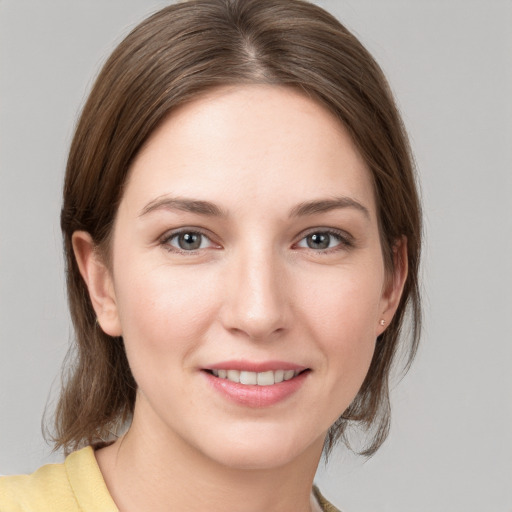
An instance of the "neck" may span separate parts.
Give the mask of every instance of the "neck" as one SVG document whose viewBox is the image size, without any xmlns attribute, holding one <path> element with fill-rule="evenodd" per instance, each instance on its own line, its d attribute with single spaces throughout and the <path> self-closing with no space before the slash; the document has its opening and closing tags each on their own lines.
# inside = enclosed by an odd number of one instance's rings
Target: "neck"
<svg viewBox="0 0 512 512">
<path fill-rule="evenodd" d="M 311 511 L 310 496 L 313 480 L 323 445 L 323 439 L 319 439 L 293 460 L 283 464 L 261 469 L 232 467 L 211 459 L 178 437 L 151 429 L 135 415 L 134 420 L 127 434 L 111 445 L 96 452 L 99 465 L 108 488 L 120 512 L 133 512 L 141 510 L 151 510 L 155 512 L 167 512 L 171 510 L 217 512 L 232 510 L 239 512 L 251 512 L 293 510 L 299 512 Z"/>
</svg>

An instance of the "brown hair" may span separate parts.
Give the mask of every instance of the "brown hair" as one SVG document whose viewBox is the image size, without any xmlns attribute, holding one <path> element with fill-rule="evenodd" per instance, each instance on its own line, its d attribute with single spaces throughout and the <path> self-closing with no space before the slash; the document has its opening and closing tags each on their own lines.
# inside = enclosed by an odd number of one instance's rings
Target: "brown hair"
<svg viewBox="0 0 512 512">
<path fill-rule="evenodd" d="M 412 361 L 419 339 L 420 311 L 418 279 L 421 227 L 420 207 L 407 137 L 385 78 L 372 57 L 354 36 L 333 17 L 319 7 L 300 0 L 189 0 L 163 9 L 145 20 L 126 37 L 107 60 L 95 83 L 81 115 L 71 146 L 65 179 L 61 220 L 67 269 L 69 304 L 76 335 L 76 344 L 56 412 L 55 445 L 67 451 L 106 439 L 132 416 L 137 388 L 127 361 L 122 339 L 109 337 L 98 327 L 86 285 L 80 275 L 73 252 L 71 238 L 76 230 L 88 231 L 98 248 L 108 249 L 110 234 L 131 162 L 151 133 L 172 110 L 209 89 L 228 84 L 260 83 L 285 85 L 296 88 L 325 105 L 347 128 L 371 172 L 377 203 L 384 260 L 388 272 L 393 273 L 393 248 L 401 237 L 407 237 L 408 278 L 396 315 L 378 341 L 369 372 L 356 398 L 330 430 L 326 442 L 327 453 L 337 440 L 347 441 L 348 426 L 354 423 L 373 435 L 361 453 L 369 455 L 375 452 L 387 435 L 389 426 L 389 373 L 399 345 L 399 336 L 407 308 L 412 314 L 407 366 Z"/>
</svg>

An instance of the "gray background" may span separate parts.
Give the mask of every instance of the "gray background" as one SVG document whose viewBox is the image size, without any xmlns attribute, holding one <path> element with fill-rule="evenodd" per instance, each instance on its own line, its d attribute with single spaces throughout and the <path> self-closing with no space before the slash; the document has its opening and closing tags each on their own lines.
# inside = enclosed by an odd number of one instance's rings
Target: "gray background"
<svg viewBox="0 0 512 512">
<path fill-rule="evenodd" d="M 426 237 L 423 273 L 426 320 L 422 346 L 413 369 L 393 390 L 393 424 L 390 439 L 373 459 L 366 462 L 339 449 L 326 468 L 319 469 L 317 481 L 324 493 L 346 512 L 457 512 L 512 512 L 512 327 L 512 202 L 511 143 L 512 129 L 511 0 L 473 0 L 334 0 L 320 2 L 357 34 L 382 65 L 397 96 L 412 142 L 422 180 Z M 66 307 L 58 217 L 61 186 L 67 150 L 76 116 L 101 62 L 132 25 L 167 2 L 139 0 L 0 0 L 0 473 L 29 472 L 48 460 L 59 460 L 43 442 L 39 424 L 51 389 L 54 398 L 59 386 L 59 368 L 71 334 Z"/>
</svg>

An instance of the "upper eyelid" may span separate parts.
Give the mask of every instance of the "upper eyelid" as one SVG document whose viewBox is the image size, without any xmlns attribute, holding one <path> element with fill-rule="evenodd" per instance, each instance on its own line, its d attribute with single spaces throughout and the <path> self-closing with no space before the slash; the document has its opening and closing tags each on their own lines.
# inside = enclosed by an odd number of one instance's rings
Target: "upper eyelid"
<svg viewBox="0 0 512 512">
<path fill-rule="evenodd" d="M 212 235 L 209 231 L 203 228 L 195 227 L 186 227 L 182 228 L 178 228 L 167 231 L 159 237 L 160 242 L 164 242 L 178 235 L 185 233 L 195 233 L 200 234 L 204 236 L 213 242 L 214 237 Z"/>
<path fill-rule="evenodd" d="M 321 227 L 317 227 L 313 228 L 310 228 L 306 230 L 299 234 L 297 238 L 297 242 L 308 236 L 312 234 L 319 233 L 324 233 L 337 236 L 342 239 L 348 242 L 354 243 L 355 239 L 353 235 L 346 231 L 342 229 L 337 228 Z"/>
</svg>

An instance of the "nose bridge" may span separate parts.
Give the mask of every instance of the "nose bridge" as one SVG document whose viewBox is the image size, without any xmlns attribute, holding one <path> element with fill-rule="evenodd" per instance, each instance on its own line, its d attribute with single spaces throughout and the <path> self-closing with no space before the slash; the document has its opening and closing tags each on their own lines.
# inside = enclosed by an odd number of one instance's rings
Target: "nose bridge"
<svg viewBox="0 0 512 512">
<path fill-rule="evenodd" d="M 230 265 L 230 283 L 225 315 L 226 327 L 231 330 L 243 332 L 251 338 L 259 339 L 267 337 L 286 328 L 286 319 L 285 310 L 286 308 L 283 266 L 277 251 L 273 249 L 271 243 L 260 243 L 253 241 L 236 250 Z"/>
</svg>

